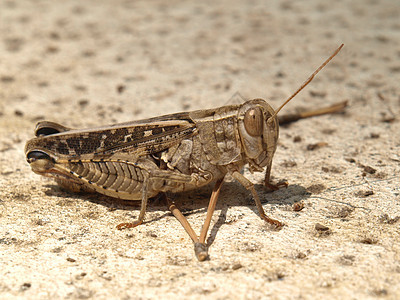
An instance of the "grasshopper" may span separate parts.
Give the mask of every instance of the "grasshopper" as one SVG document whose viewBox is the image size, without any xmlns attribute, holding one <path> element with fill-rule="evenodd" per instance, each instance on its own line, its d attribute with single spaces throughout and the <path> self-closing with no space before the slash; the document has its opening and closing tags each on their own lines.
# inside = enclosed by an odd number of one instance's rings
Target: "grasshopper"
<svg viewBox="0 0 400 300">
<path fill-rule="evenodd" d="M 145 215 L 148 199 L 160 193 L 188 191 L 215 182 L 203 227 L 199 237 L 175 204 L 167 199 L 169 207 L 173 214 L 183 226 L 195 244 L 195 253 L 200 262 L 208 258 L 208 250 L 205 242 L 208 230 L 222 184 L 226 175 L 230 175 L 251 192 L 261 218 L 277 227 L 283 227 L 282 223 L 266 215 L 253 183 L 240 173 L 246 164 L 250 171 L 262 172 L 266 169 L 264 185 L 274 190 L 288 183 L 283 183 L 276 185 L 270 183 L 272 159 L 276 149 L 279 131 L 278 112 L 305 87 L 314 77 L 342 48 L 343 44 L 275 111 L 264 99 L 250 100 L 240 105 L 231 105 L 212 109 L 178 113 L 136 121 L 95 128 L 79 130 L 69 128 L 53 122 L 45 121 L 38 123 L 35 130 L 35 137 L 27 142 L 25 148 L 26 158 L 32 169 L 37 174 L 53 178 L 61 186 L 73 191 L 83 191 L 94 192 L 121 199 L 142 201 L 137 221 L 117 225 L 118 229 L 135 227 L 143 222 Z"/>
</svg>

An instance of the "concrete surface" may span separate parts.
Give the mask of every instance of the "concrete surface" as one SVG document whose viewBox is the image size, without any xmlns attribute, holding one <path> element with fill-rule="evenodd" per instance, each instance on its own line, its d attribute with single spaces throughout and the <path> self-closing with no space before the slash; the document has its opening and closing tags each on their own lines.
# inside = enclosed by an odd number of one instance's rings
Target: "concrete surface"
<svg viewBox="0 0 400 300">
<path fill-rule="evenodd" d="M 400 205 L 399 186 L 400 154 L 399 121 L 400 93 L 400 2 L 387 0 L 347 1 L 203 1 L 199 3 L 188 1 L 22 1 L 2 0 L 0 7 L 0 299 L 148 299 L 152 298 L 275 299 L 400 299 Z M 23 153 L 25 141 L 32 137 L 35 123 L 44 119 L 79 128 L 133 120 L 169 113 L 225 105 L 237 91 L 246 99 L 264 98 L 277 108 L 342 42 L 345 48 L 282 113 L 324 106 L 347 99 L 350 105 L 346 113 L 303 120 L 281 129 L 279 146 L 274 160 L 273 175 L 275 180 L 288 179 L 290 187 L 268 194 L 260 184 L 263 174 L 245 174 L 255 183 L 267 213 L 288 225 L 275 232 L 259 218 L 249 193 L 237 183 L 229 182 L 224 185 L 211 226 L 209 261 L 199 263 L 194 256 L 192 242 L 162 202 L 152 201 L 144 225 L 134 229 L 117 232 L 115 225 L 137 218 L 138 206 L 101 196 L 72 194 L 62 190 L 53 183 L 32 173 Z M 202 227 L 211 186 L 197 191 L 173 196 L 197 231 Z M 297 213 L 291 206 L 302 200 L 305 208 Z"/>
</svg>

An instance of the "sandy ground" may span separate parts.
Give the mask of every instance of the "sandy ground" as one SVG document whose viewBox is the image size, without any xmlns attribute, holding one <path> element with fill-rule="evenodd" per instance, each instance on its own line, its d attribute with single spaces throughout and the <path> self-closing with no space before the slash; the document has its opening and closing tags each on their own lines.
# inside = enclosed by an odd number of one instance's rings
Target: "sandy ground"
<svg viewBox="0 0 400 300">
<path fill-rule="evenodd" d="M 400 299 L 400 194 L 399 186 L 400 154 L 399 123 L 400 91 L 400 1 L 347 1 L 205 1 L 201 3 L 177 1 L 65 1 L 3 1 L 0 7 L 0 298 L 59 299 L 148 299 L 152 298 L 277 299 Z M 115 225 L 137 218 L 139 207 L 103 196 L 71 194 L 30 171 L 23 152 L 25 142 L 32 137 L 36 122 L 44 119 L 79 128 L 133 120 L 169 113 L 225 105 L 237 91 L 246 99 L 263 98 L 277 108 L 342 42 L 345 48 L 282 113 L 320 107 L 348 99 L 347 113 L 303 120 L 281 129 L 279 146 L 274 159 L 273 176 L 275 180 L 288 179 L 289 188 L 267 194 L 261 185 L 262 174 L 244 173 L 255 183 L 267 213 L 287 224 L 281 231 L 274 231 L 259 218 L 250 194 L 236 182 L 225 183 L 211 225 L 211 234 L 208 240 L 210 260 L 199 263 L 194 256 L 192 242 L 164 204 L 156 201 L 150 204 L 144 226 L 119 232 Z M 211 186 L 197 191 L 173 196 L 198 232 L 204 220 Z M 305 208 L 297 213 L 291 206 L 302 200 Z M 325 146 L 313 149 L 318 142 Z"/>
</svg>

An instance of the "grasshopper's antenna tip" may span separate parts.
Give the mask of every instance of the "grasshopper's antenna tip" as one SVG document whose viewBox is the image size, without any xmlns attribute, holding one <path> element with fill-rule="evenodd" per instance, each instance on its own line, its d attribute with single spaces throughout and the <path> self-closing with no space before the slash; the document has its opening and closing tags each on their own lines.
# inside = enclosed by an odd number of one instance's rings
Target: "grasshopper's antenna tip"
<svg viewBox="0 0 400 300">
<path fill-rule="evenodd" d="M 273 120 L 282 108 L 290 101 L 305 87 L 312 81 L 317 74 L 337 55 L 342 48 L 343 48 L 344 44 L 342 43 L 334 52 L 330 57 L 323 62 L 320 66 L 294 93 L 280 106 L 270 118 L 269 120 Z"/>
</svg>

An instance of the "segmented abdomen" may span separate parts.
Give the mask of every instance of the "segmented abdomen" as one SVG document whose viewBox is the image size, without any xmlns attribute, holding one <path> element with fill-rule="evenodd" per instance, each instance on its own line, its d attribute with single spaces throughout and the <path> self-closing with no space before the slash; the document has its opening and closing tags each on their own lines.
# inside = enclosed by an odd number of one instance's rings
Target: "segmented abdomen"
<svg viewBox="0 0 400 300">
<path fill-rule="evenodd" d="M 124 161 L 92 161 L 78 161 L 69 163 L 69 168 L 71 173 L 100 192 L 111 196 L 129 199 L 140 199 L 140 193 L 143 186 L 144 171 L 132 163 Z M 137 194 L 137 197 L 131 197 Z"/>
</svg>

